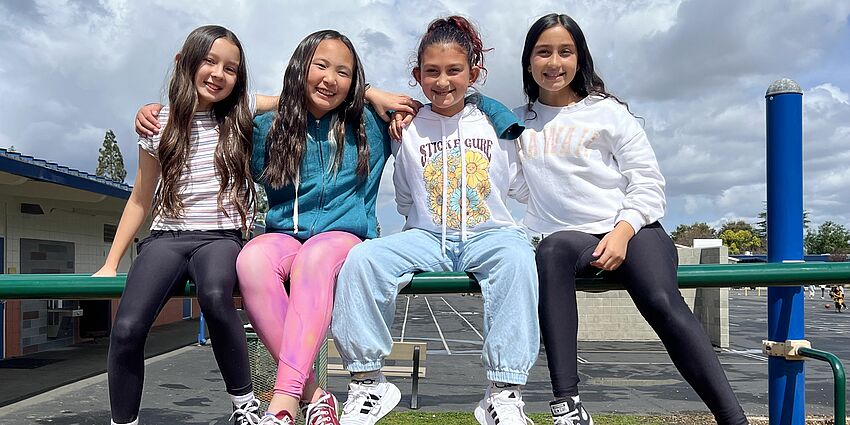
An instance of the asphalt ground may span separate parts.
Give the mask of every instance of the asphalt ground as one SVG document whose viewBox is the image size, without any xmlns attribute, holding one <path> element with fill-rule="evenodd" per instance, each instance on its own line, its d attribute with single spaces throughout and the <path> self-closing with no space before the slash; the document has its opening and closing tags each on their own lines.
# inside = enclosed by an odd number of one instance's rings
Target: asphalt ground
<svg viewBox="0 0 850 425">
<path fill-rule="evenodd" d="M 486 383 L 479 353 L 482 342 L 482 305 L 480 296 L 401 296 L 392 335 L 397 339 L 428 342 L 427 377 L 420 382 L 420 404 L 423 411 L 471 411 L 482 396 Z M 579 342 L 579 355 L 582 399 L 591 413 L 670 414 L 680 412 L 705 412 L 706 408 L 680 376 L 659 342 Z M 141 420 L 143 424 L 227 424 L 229 401 L 209 346 L 192 345 L 149 359 Z M 765 290 L 760 297 L 755 291 L 730 290 L 730 349 L 716 350 L 732 386 L 748 415 L 758 417 L 767 415 L 767 359 L 759 350 L 767 328 Z M 110 420 L 105 374 L 89 377 L 30 398 L 0 407 L 0 424 L 105 424 Z M 845 361 L 850 358 L 850 313 L 835 313 L 833 309 L 826 309 L 818 294 L 814 300 L 806 300 L 806 335 L 815 348 L 832 352 Z M 827 363 L 808 362 L 806 387 L 807 415 L 830 415 L 833 409 L 832 374 Z M 543 351 L 523 392 L 528 412 L 545 412 L 551 396 Z M 13 379 L 0 368 L 0 389 L 15 388 L 25 382 L 50 381 L 36 367 Z M 397 410 L 407 410 L 410 394 L 410 379 L 391 378 L 401 389 L 403 397 Z M 347 381 L 344 377 L 330 377 L 329 388 L 344 401 Z M 69 358 L 63 370 L 70 370 L 74 359 Z"/>
</svg>

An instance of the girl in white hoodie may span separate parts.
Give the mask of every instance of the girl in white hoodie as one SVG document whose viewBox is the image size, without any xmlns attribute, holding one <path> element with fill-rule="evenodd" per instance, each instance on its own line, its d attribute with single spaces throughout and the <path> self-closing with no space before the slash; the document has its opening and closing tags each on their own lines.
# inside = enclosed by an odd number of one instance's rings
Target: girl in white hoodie
<svg viewBox="0 0 850 425">
<path fill-rule="evenodd" d="M 335 340 L 352 380 L 340 424 L 373 425 L 399 402 L 400 392 L 379 373 L 384 358 L 393 347 L 389 330 L 394 316 L 396 295 L 416 271 L 466 271 L 474 274 L 480 283 L 484 300 L 484 343 L 482 355 L 490 385 L 474 413 L 480 425 L 525 425 L 530 422 L 524 413 L 520 385 L 524 385 L 539 350 L 539 330 L 537 322 L 537 278 L 532 247 L 521 228 L 514 222 L 505 203 L 508 196 L 524 199 L 526 195 L 514 140 L 521 128 L 516 118 L 505 107 L 502 113 L 494 112 L 489 100 L 480 96 L 477 104 L 465 104 L 464 96 L 483 68 L 483 46 L 476 31 L 466 19 L 454 16 L 432 22 L 420 43 L 413 75 L 432 104 L 423 107 L 402 135 L 402 141 L 394 143 L 395 164 L 394 179 L 398 211 L 407 218 L 404 232 L 363 242 L 351 250 L 339 274 L 333 322 Z M 489 119 L 479 108 L 489 111 Z"/>
<path fill-rule="evenodd" d="M 659 170 L 654 153 L 641 126 L 623 102 L 605 91 L 604 83 L 595 72 L 592 59 L 583 34 L 577 23 L 566 15 L 550 14 L 537 20 L 528 31 L 522 56 L 523 86 L 529 103 L 514 110 L 525 122 L 526 129 L 520 138 L 523 170 L 530 194 L 524 225 L 544 235 L 536 254 L 540 286 L 540 322 L 555 399 L 550 405 L 555 425 L 593 425 L 593 420 L 581 404 L 578 394 L 576 337 L 578 320 L 575 291 L 575 275 L 605 271 L 623 283 L 640 312 L 658 334 L 679 371 L 711 410 L 719 424 L 746 424 L 747 420 L 729 384 L 707 336 L 677 290 L 677 250 L 659 222 L 665 211 L 664 179 Z"/>
</svg>

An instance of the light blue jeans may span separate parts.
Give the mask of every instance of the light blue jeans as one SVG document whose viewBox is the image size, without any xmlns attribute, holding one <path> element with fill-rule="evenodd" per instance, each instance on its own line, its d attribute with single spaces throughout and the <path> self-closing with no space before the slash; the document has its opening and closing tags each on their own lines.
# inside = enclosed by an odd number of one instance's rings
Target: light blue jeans
<svg viewBox="0 0 850 425">
<path fill-rule="evenodd" d="M 351 249 L 338 277 L 332 325 L 332 331 L 346 369 L 352 372 L 365 372 L 379 370 L 392 347 L 390 329 L 394 320 L 397 294 L 410 280 L 414 271 L 465 271 L 473 273 L 480 284 L 484 301 L 484 340 L 482 359 L 490 381 L 524 385 L 539 352 L 539 328 L 537 315 L 538 295 L 537 274 L 533 249 L 524 233 L 518 228 L 502 228 L 486 231 L 470 237 L 465 242 L 448 240 L 445 255 L 441 247 L 440 235 L 417 229 L 412 229 L 388 236 L 363 242 Z"/>
</svg>

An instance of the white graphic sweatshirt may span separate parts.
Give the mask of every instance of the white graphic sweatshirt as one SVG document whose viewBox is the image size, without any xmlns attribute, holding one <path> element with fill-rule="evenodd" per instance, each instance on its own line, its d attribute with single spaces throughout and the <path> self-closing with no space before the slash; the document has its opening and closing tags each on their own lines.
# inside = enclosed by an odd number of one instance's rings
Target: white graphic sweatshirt
<svg viewBox="0 0 850 425">
<path fill-rule="evenodd" d="M 579 102 L 565 107 L 553 107 L 535 102 L 530 113 L 524 105 L 513 110 L 526 127 L 520 138 L 521 158 L 523 170 L 530 194 L 524 224 L 531 230 L 545 235 L 562 230 L 571 230 L 594 234 L 603 234 L 611 231 L 619 221 L 627 221 L 637 233 L 643 226 L 663 218 L 666 202 L 664 193 L 665 181 L 659 169 L 655 155 L 643 129 L 635 117 L 622 105 L 610 98 L 604 99 L 598 96 L 589 96 Z"/>
<path fill-rule="evenodd" d="M 499 139 L 488 118 L 473 105 L 468 104 L 462 111 L 449 118 L 432 111 L 429 106 L 421 108 L 411 124 L 403 131 L 401 142 L 393 141 L 393 152 L 395 156 L 394 182 L 398 212 L 407 218 L 404 229 L 418 228 L 442 235 L 443 239 L 464 240 L 471 234 L 494 228 L 517 226 L 506 205 L 507 195 L 525 203 L 528 195 L 517 154 L 516 141 Z"/>
</svg>

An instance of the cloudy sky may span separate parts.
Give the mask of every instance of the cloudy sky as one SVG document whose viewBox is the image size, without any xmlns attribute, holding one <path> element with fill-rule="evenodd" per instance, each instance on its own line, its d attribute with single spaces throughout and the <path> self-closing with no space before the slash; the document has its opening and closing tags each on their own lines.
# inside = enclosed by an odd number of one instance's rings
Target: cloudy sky
<svg viewBox="0 0 850 425">
<path fill-rule="evenodd" d="M 67 0 L 3 0 L 0 7 L 0 146 L 93 173 L 105 129 L 115 130 L 132 183 L 137 157 L 132 122 L 139 105 L 162 99 L 173 57 L 192 28 L 211 23 L 227 26 L 239 36 L 246 50 L 252 87 L 262 93 L 279 93 L 283 69 L 298 41 L 312 31 L 333 27 L 353 39 L 373 85 L 422 98 L 420 90 L 410 86 L 409 65 L 416 43 L 430 20 L 452 13 L 469 17 L 479 26 L 486 45 L 495 49 L 485 57 L 489 75 L 481 90 L 512 107 L 522 103 L 519 57 L 527 28 L 537 17 L 553 11 L 572 15 L 584 29 L 597 66 L 609 89 L 627 102 L 642 117 L 667 180 L 668 214 L 663 221 L 669 232 L 679 224 L 705 221 L 716 226 L 727 220 L 742 219 L 754 222 L 766 198 L 764 91 L 775 79 L 794 78 L 804 90 L 804 203 L 816 225 L 829 219 L 850 226 L 850 2 L 843 0 L 735 0 L 549 1 L 488 0 L 484 1 L 298 0 L 283 1 Z M 391 184 L 383 184 L 378 215 L 386 233 L 398 230 L 402 224 L 394 209 Z M 391 182 L 389 168 L 383 181 Z"/>
</svg>

